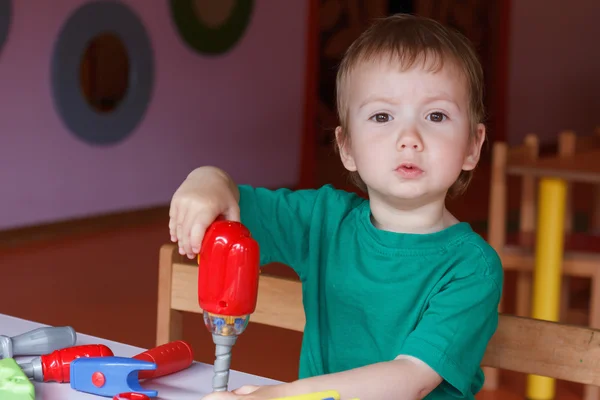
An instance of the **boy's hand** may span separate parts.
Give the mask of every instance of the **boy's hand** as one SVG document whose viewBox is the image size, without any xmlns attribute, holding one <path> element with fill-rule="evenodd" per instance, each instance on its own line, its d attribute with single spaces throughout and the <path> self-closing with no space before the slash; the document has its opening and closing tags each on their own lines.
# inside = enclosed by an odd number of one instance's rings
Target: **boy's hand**
<svg viewBox="0 0 600 400">
<path fill-rule="evenodd" d="M 191 172 L 174 194 L 171 202 L 169 214 L 169 228 L 172 241 L 179 243 L 179 253 L 193 259 L 198 253 L 205 233 L 209 225 L 221 216 L 228 220 L 239 221 L 239 192 L 233 180 L 222 170 L 212 167 L 201 167 Z"/>
<path fill-rule="evenodd" d="M 275 392 L 278 385 L 274 386 L 263 386 L 245 385 L 231 392 L 222 392 L 212 393 L 202 398 L 202 400 L 267 400 L 274 399 L 281 396 L 272 392 Z"/>
</svg>

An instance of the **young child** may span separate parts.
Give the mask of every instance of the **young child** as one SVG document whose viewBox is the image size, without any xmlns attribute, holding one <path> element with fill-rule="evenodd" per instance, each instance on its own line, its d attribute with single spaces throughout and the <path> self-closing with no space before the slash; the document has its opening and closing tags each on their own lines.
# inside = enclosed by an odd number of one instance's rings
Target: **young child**
<svg viewBox="0 0 600 400">
<path fill-rule="evenodd" d="M 447 194 L 458 195 L 467 187 L 485 139 L 482 69 L 470 44 L 460 35 L 431 20 L 408 15 L 397 15 L 377 21 L 348 49 L 338 71 L 337 94 L 340 125 L 336 130 L 336 143 L 343 164 L 358 185 L 368 193 L 369 200 L 328 185 L 314 190 L 271 190 L 235 184 L 227 173 L 210 165 L 192 171 L 173 196 L 169 224 L 172 240 L 179 242 L 180 252 L 192 258 L 198 253 L 205 229 L 219 216 L 245 223 L 261 247 L 261 263 L 281 262 L 292 267 L 302 280 L 306 319 L 298 381 L 265 387 L 244 387 L 234 392 L 210 394 L 206 399 L 267 399 L 337 389 L 343 399 L 377 400 L 428 399 L 473 399 L 485 380 L 480 366 L 488 341 L 496 330 L 503 279 L 502 265 L 495 251 L 464 222 L 460 222 L 444 207 Z"/>
</svg>

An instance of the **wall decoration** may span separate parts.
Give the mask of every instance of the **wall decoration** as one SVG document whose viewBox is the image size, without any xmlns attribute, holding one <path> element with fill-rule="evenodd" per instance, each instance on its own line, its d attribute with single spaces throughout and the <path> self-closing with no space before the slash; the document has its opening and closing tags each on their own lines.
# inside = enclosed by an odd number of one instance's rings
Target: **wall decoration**
<svg viewBox="0 0 600 400">
<path fill-rule="evenodd" d="M 251 27 L 243 36 L 243 44 L 221 57 L 204 57 L 184 46 L 173 25 L 168 1 L 129 0 L 103 4 L 116 4 L 117 11 L 99 12 L 96 0 L 14 1 L 9 43 L 0 57 L 2 83 L 0 97 L 2 143 L 0 147 L 0 184 L 3 189 L 0 211 L 0 231 L 168 205 L 175 189 L 191 170 L 201 165 L 216 165 L 229 172 L 237 182 L 273 188 L 297 186 L 301 167 L 306 75 L 306 47 L 309 7 L 306 1 L 263 0 L 255 3 Z M 116 145 L 98 145 L 101 134 L 112 135 L 111 123 L 102 122 L 130 109 L 130 97 L 143 91 L 152 87 L 152 97 L 134 132 Z M 79 27 L 69 40 L 77 40 L 79 30 L 88 33 L 88 40 L 80 42 L 74 54 L 56 55 L 57 36 L 63 37 L 73 18 L 94 26 L 99 18 L 108 29 L 90 33 L 88 27 Z M 153 59 L 149 57 L 150 44 L 145 36 L 138 47 L 130 45 L 131 36 L 141 30 L 139 21 L 130 15 L 124 30 L 109 29 L 123 12 L 121 4 L 128 6 L 144 25 L 151 44 Z M 59 99 L 71 119 L 83 112 L 91 132 L 98 135 L 88 140 L 73 132 L 57 108 Z M 67 77 L 74 103 L 62 98 L 54 76 L 49 64 L 61 60 L 73 77 Z M 96 4 L 93 18 L 76 18 L 88 4 Z M 145 69 L 139 51 L 147 51 Z M 104 62 L 108 52 L 114 55 L 111 63 Z M 154 80 L 147 80 L 151 71 Z"/>
<path fill-rule="evenodd" d="M 61 30 L 56 41 L 52 58 L 51 72 L 52 88 L 56 109 L 71 132 L 89 144 L 98 145 L 114 144 L 123 140 L 131 134 L 145 115 L 151 97 L 154 80 L 154 61 L 152 47 L 146 28 L 136 14 L 124 3 L 112 1 L 92 1 L 79 7 L 68 17 Z M 115 84 L 120 86 L 113 94 L 94 99 L 93 83 L 102 64 L 115 65 L 115 61 L 125 69 L 125 79 L 115 79 L 115 71 L 109 71 L 110 77 L 98 86 L 105 88 Z M 107 54 L 105 62 L 97 59 L 103 54 Z"/>
<path fill-rule="evenodd" d="M 12 14 L 12 0 L 0 0 L 0 53 L 4 45 L 7 40 L 9 33 Z"/>
<path fill-rule="evenodd" d="M 254 0 L 221 0 L 217 2 L 212 0 L 170 0 L 171 15 L 180 36 L 190 48 L 202 54 L 216 55 L 225 53 L 233 48 L 245 34 L 254 10 Z"/>
</svg>

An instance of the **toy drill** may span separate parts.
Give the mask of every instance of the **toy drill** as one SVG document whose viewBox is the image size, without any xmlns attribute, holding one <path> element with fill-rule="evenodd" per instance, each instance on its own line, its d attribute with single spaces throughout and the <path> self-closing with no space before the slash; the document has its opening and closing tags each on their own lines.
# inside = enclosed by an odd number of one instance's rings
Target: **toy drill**
<svg viewBox="0 0 600 400">
<path fill-rule="evenodd" d="M 220 220 L 213 223 L 206 231 L 198 258 L 199 271 L 198 280 L 198 296 L 206 327 L 212 333 L 216 357 L 214 365 L 213 391 L 227 391 L 232 348 L 238 337 L 247 327 L 251 313 L 255 311 L 257 299 L 259 272 L 259 248 L 257 242 L 252 238 L 248 229 L 238 222 Z"/>
</svg>

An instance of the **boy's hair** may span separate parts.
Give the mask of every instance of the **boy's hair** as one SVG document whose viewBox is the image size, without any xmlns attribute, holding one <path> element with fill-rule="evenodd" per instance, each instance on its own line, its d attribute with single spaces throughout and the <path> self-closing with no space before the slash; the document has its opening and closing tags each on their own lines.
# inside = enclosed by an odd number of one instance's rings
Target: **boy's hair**
<svg viewBox="0 0 600 400">
<path fill-rule="evenodd" d="M 477 124 L 482 123 L 485 115 L 483 92 L 483 71 L 475 51 L 470 42 L 461 34 L 446 27 L 432 19 L 406 14 L 396 14 L 377 21 L 357 38 L 346 51 L 339 67 L 336 81 L 338 114 L 343 136 L 341 140 L 349 140 L 351 134 L 348 129 L 348 111 L 344 93 L 346 81 L 353 68 L 362 63 L 386 56 L 392 61 L 397 62 L 403 70 L 408 70 L 419 61 L 425 69 L 428 65 L 431 71 L 440 70 L 445 62 L 451 62 L 460 70 L 467 82 L 469 95 L 469 114 L 471 125 L 470 137 L 474 138 L 477 131 Z M 463 194 L 471 180 L 473 171 L 463 171 L 449 190 L 449 196 Z M 351 172 L 350 177 L 354 184 L 366 193 L 366 186 L 357 172 Z M 339 149 L 336 139 L 336 149 Z"/>
</svg>

